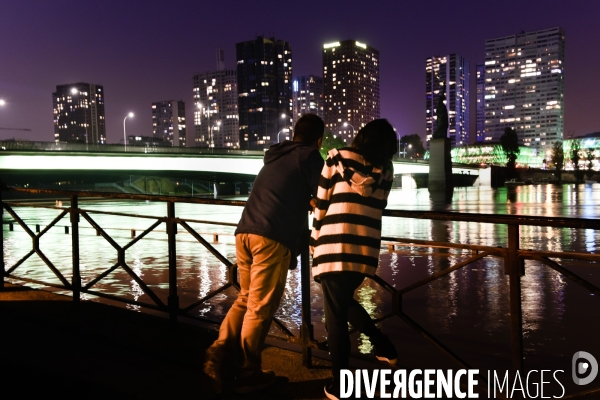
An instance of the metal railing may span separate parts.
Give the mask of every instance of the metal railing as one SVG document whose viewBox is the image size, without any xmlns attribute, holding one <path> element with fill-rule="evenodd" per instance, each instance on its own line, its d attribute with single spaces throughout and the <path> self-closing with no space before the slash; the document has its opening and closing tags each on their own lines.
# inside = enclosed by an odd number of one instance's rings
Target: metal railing
<svg viewBox="0 0 600 400">
<path fill-rule="evenodd" d="M 168 313 L 173 324 L 177 323 L 178 317 L 183 316 L 218 324 L 217 321 L 194 315 L 190 312 L 230 287 L 240 288 L 237 279 L 237 266 L 220 253 L 199 233 L 191 227 L 190 223 L 213 224 L 233 227 L 237 224 L 179 218 L 175 213 L 175 203 L 188 203 L 233 206 L 244 206 L 246 202 L 214 199 L 94 192 L 15 188 L 4 188 L 9 191 L 26 194 L 48 194 L 70 198 L 70 207 L 62 207 L 3 200 L 1 211 L 6 211 L 32 239 L 32 250 L 6 270 L 3 256 L 1 262 L 3 276 L 2 288 L 6 277 L 72 291 L 74 305 L 78 304 L 83 293 L 128 303 Z M 511 354 L 513 372 L 523 371 L 524 364 L 521 278 L 525 273 L 525 260 L 535 260 L 558 272 L 594 294 L 600 296 L 600 288 L 564 267 L 557 260 L 575 260 L 591 262 L 600 262 L 600 255 L 587 252 L 560 252 L 524 249 L 520 248 L 519 227 L 524 226 L 587 229 L 600 230 L 600 221 L 590 219 L 479 214 L 469 213 L 384 210 L 384 217 L 421 219 L 437 221 L 468 222 L 506 225 L 507 229 L 506 247 L 501 247 L 389 237 L 381 238 L 392 248 L 398 245 L 407 245 L 424 248 L 438 248 L 467 250 L 472 253 L 469 257 L 418 282 L 398 290 L 377 275 L 370 278 L 392 295 L 392 311 L 375 321 L 379 322 L 395 316 L 400 318 L 463 368 L 471 368 L 463 359 L 403 311 L 403 296 L 412 291 L 487 257 L 496 257 L 504 260 L 504 270 L 509 279 Z M 176 257 L 177 251 L 176 233 L 178 225 L 185 230 L 221 262 L 227 269 L 227 282 L 192 304 L 182 308 L 179 303 Z M 127 263 L 125 257 L 126 251 L 162 224 L 166 224 L 168 251 L 168 299 L 166 303 L 137 275 Z M 82 286 L 80 270 L 79 220 L 83 218 L 117 251 L 117 262 Z M 327 349 L 327 342 L 315 340 L 311 315 L 310 270 L 307 232 L 301 254 L 301 298 L 302 320 L 300 335 L 296 336 L 278 319 L 273 320 L 290 342 L 302 345 L 304 366 L 311 366 L 311 349 Z M 70 219 L 72 262 L 72 280 L 68 280 L 46 256 L 40 246 L 40 238 L 68 214 Z M 80 198 L 98 198 L 161 202 L 166 204 L 166 216 L 160 217 L 112 212 L 87 210 L 79 207 Z M 150 227 L 135 236 L 125 245 L 119 245 L 93 217 L 94 213 L 150 219 L 155 220 Z M 96 290 L 94 286 L 118 268 L 122 268 L 151 299 L 152 303 L 126 299 Z M 60 209 L 59 215 L 43 229 L 32 230 L 13 209 L 20 206 Z M 37 254 L 58 279 L 59 285 L 16 275 L 16 270 L 33 254 Z M 600 388 L 589 391 L 573 394 L 564 398 L 577 398 L 600 392 Z M 1 252 L 4 256 L 4 229 L 0 229 Z M 4 217 L 0 212 L 0 224 Z"/>
</svg>

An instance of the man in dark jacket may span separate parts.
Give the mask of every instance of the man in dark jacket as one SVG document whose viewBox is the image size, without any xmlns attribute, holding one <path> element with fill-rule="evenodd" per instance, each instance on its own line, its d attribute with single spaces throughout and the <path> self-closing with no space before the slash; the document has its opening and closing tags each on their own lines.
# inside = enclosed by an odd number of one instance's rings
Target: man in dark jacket
<svg viewBox="0 0 600 400">
<path fill-rule="evenodd" d="M 315 195 L 324 162 L 319 152 L 324 131 L 324 122 L 315 114 L 306 114 L 297 121 L 294 131 L 293 141 L 287 141 L 271 146 L 265 154 L 263 167 L 256 178 L 236 231 L 236 252 L 239 275 L 240 293 L 221 324 L 218 338 L 208 350 L 204 371 L 214 381 L 216 390 L 220 391 L 223 362 L 235 355 L 237 363 L 235 393 L 248 393 L 267 387 L 275 380 L 274 371 L 262 371 L 261 366 L 261 352 L 274 314 L 277 309 L 284 290 L 290 262 L 295 266 L 296 249 L 304 229 L 311 198 Z"/>
</svg>

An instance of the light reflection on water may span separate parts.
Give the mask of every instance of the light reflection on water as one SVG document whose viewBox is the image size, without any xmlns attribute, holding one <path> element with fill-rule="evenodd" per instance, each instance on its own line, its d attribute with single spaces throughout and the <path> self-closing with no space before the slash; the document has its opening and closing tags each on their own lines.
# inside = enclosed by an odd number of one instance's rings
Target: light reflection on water
<svg viewBox="0 0 600 400">
<path fill-rule="evenodd" d="M 480 357 L 491 356 L 509 364 L 510 328 L 508 278 L 504 273 L 503 260 L 488 257 L 452 273 L 404 296 L 403 310 L 412 318 L 469 361 L 477 363 Z M 486 214 L 514 214 L 597 218 L 600 213 L 600 185 L 542 185 L 518 187 L 514 190 L 477 188 L 456 188 L 451 205 L 432 205 L 427 190 L 393 190 L 389 200 L 388 209 L 426 210 L 437 209 Z M 580 289 L 556 272 L 533 261 L 526 261 L 526 274 L 522 280 L 522 296 L 525 345 L 528 354 L 552 355 L 556 350 L 556 341 L 561 342 L 560 353 L 568 353 L 572 342 L 583 338 L 577 331 L 583 322 L 573 325 L 566 314 L 582 308 L 597 307 L 584 289 Z M 226 267 L 182 228 L 178 226 L 177 245 L 178 291 L 182 308 L 189 305 L 226 283 Z M 507 246 L 507 228 L 501 225 L 404 219 L 399 220 L 385 217 L 383 236 L 404 237 L 433 241 L 478 244 L 489 246 Z M 382 247 L 380 274 L 396 288 L 403 288 L 468 257 L 470 253 L 457 250 L 439 250 L 429 253 L 420 248 L 407 248 L 389 253 Z M 168 272 L 167 237 L 164 224 L 126 251 L 126 261 L 131 268 L 166 304 L 168 296 Z M 520 228 L 521 247 L 554 251 L 597 251 L 598 235 L 596 231 L 524 226 Z M 117 251 L 81 217 L 80 228 L 82 282 L 86 283 L 117 262 Z M 67 216 L 39 240 L 42 250 L 67 279 L 71 279 L 71 236 L 64 233 L 64 226 L 70 224 Z M 394 317 L 381 323 L 382 329 L 394 339 L 408 365 L 424 365 L 423 354 L 430 352 L 427 345 L 400 320 Z M 121 247 L 129 243 L 131 229 L 135 229 L 138 235 L 152 224 L 153 220 L 109 215 L 89 214 Z M 285 292 L 277 316 L 297 335 L 301 322 L 299 268 L 289 273 Z M 135 300 L 152 302 L 137 283 L 120 268 L 98 283 L 93 289 Z M 176 204 L 177 217 L 237 223 L 241 207 Z M 83 203 L 81 208 L 155 216 L 166 216 L 165 203 L 92 201 Z M 391 312 L 391 296 L 368 279 L 357 293 L 358 299 L 374 318 Z M 189 223 L 212 242 L 212 233 L 219 233 L 219 242 L 213 246 L 230 261 L 235 261 L 234 227 Z M 16 223 L 13 233 L 5 226 L 5 260 L 8 268 L 30 250 L 31 239 Z M 195 310 L 198 316 L 220 319 L 225 314 L 235 296 L 235 290 L 230 288 Z M 50 271 L 35 254 L 14 272 L 35 279 L 59 283 Z M 59 214 L 59 210 L 15 208 L 32 230 L 37 223 L 43 227 Z M 311 282 L 313 319 L 317 338 L 325 337 L 320 286 Z M 595 267 L 570 264 L 573 269 L 584 272 L 587 279 L 598 281 Z M 369 353 L 373 348 L 364 335 L 358 341 L 358 350 Z M 83 295 L 87 300 L 102 301 L 93 296 Z M 130 309 L 140 311 L 140 306 L 129 305 Z"/>
</svg>

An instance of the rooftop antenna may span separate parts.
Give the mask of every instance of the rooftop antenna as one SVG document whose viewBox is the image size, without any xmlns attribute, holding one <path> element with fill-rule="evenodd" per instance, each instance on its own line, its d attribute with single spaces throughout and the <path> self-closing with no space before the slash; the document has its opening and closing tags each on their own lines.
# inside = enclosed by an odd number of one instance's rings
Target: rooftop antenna
<svg viewBox="0 0 600 400">
<path fill-rule="evenodd" d="M 217 70 L 222 71 L 220 70 L 224 70 L 225 66 L 224 57 L 224 53 L 223 49 L 218 48 L 217 50 L 216 48 L 216 62 Z"/>
</svg>

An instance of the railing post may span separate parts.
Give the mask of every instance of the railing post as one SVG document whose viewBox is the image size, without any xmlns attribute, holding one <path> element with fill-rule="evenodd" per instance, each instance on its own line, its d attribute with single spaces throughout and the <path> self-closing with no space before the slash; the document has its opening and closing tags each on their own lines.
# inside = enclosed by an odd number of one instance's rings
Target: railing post
<svg viewBox="0 0 600 400">
<path fill-rule="evenodd" d="M 311 311 L 310 280 L 311 272 L 309 262 L 309 244 L 310 232 L 308 229 L 308 218 L 307 218 L 301 244 L 300 243 L 301 266 L 301 289 L 302 311 L 302 322 L 301 335 L 303 351 L 303 365 L 308 368 L 311 367 L 312 361 L 312 350 L 309 346 L 310 343 L 314 338 L 313 326 L 311 322 Z"/>
<path fill-rule="evenodd" d="M 175 203 L 171 201 L 167 202 L 168 212 L 167 226 L 168 242 L 169 272 L 169 290 L 168 305 L 171 324 L 172 328 L 176 327 L 179 308 L 179 300 L 177 292 L 177 280 L 176 257 L 176 240 Z"/>
<path fill-rule="evenodd" d="M 509 275 L 510 287 L 510 307 L 511 329 L 511 348 L 513 371 L 514 373 L 523 371 L 523 345 L 522 322 L 521 276 L 524 274 L 524 260 L 518 256 L 519 246 L 519 225 L 508 224 L 508 251 L 505 268 L 505 273 Z"/>
<path fill-rule="evenodd" d="M 78 203 L 78 199 L 77 195 L 71 195 L 70 219 L 72 231 L 72 264 L 73 268 L 72 275 L 72 286 L 73 300 L 76 312 L 78 312 L 78 308 L 80 301 L 81 280 L 80 271 L 80 258 L 79 237 L 78 224 L 79 220 Z"/>
<path fill-rule="evenodd" d="M 0 269 L 1 267 L 0 274 L 1 274 L 0 279 L 0 290 L 5 288 L 5 271 L 4 250 L 4 246 L 3 223 L 3 215 L 4 207 L 2 199 L 2 189 L 0 186 Z M 0 185 L 2 185 L 2 182 L 0 182 Z"/>
</svg>

